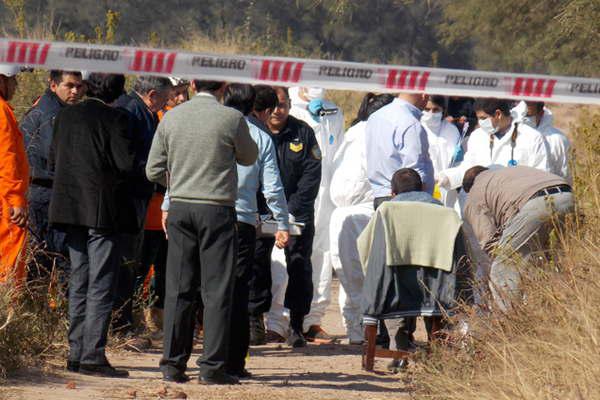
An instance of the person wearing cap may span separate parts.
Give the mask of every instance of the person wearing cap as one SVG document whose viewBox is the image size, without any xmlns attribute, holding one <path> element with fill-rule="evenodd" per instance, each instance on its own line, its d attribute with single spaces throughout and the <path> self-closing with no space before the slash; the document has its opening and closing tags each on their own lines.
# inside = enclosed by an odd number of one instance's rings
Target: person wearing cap
<svg viewBox="0 0 600 400">
<path fill-rule="evenodd" d="M 66 246 L 65 234 L 48 226 L 48 210 L 52 191 L 53 175 L 48 163 L 50 147 L 52 141 L 54 120 L 59 111 L 65 107 L 78 103 L 82 99 L 84 92 L 81 73 L 79 71 L 51 70 L 49 76 L 49 85 L 45 92 L 26 113 L 20 122 L 20 128 L 24 135 L 25 146 L 30 166 L 30 188 L 28 196 L 30 216 L 29 225 L 33 233 L 33 242 L 37 249 L 47 250 L 47 252 L 35 252 L 35 258 L 32 262 L 37 268 L 30 268 L 30 274 L 41 267 L 47 271 L 37 271 L 43 273 L 51 270 L 56 258 L 57 265 L 65 271 L 68 267 L 68 250 Z M 51 256 L 59 253 L 62 257 Z"/>
<path fill-rule="evenodd" d="M 26 240 L 26 225 L 28 216 L 26 195 L 29 182 L 29 167 L 25 151 L 23 135 L 19 129 L 13 110 L 9 103 L 15 93 L 17 85 L 16 75 L 20 70 L 16 67 L 0 65 L 0 283 L 6 283 L 12 280 L 17 286 L 22 282 L 25 276 L 25 268 L 23 251 Z"/>
</svg>

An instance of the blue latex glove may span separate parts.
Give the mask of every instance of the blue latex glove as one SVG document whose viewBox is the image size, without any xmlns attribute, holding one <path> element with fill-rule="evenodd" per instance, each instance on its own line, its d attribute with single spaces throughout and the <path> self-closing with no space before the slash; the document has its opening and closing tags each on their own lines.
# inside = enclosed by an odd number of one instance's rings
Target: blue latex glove
<svg viewBox="0 0 600 400">
<path fill-rule="evenodd" d="M 320 112 L 323 108 L 323 103 L 322 99 L 315 99 L 310 101 L 307 108 L 313 119 L 317 122 L 319 122 L 321 118 L 320 113 Z"/>
<path fill-rule="evenodd" d="M 453 157 L 454 163 L 462 162 L 464 158 L 464 151 L 460 143 L 455 146 Z"/>
</svg>

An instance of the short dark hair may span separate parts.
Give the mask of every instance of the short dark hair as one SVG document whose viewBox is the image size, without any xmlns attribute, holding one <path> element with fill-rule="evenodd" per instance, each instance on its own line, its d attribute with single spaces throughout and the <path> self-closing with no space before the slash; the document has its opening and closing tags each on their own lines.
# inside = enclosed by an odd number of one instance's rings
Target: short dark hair
<svg viewBox="0 0 600 400">
<path fill-rule="evenodd" d="M 226 87 L 223 99 L 223 105 L 234 108 L 241 112 L 242 114 L 247 115 L 252 111 L 255 101 L 256 94 L 254 88 L 249 84 L 232 83 Z"/>
<path fill-rule="evenodd" d="M 510 116 L 511 101 L 503 99 L 487 98 L 477 98 L 474 104 L 474 111 L 483 111 L 489 115 L 494 115 L 496 110 L 500 110 L 505 116 Z"/>
<path fill-rule="evenodd" d="M 197 80 L 193 80 L 197 92 L 203 91 L 212 92 L 210 93 L 215 92 L 222 88 L 222 86 L 226 83 L 223 81 L 219 81 Z"/>
<path fill-rule="evenodd" d="M 409 168 L 403 168 L 398 170 L 393 174 L 391 181 L 392 193 L 397 194 L 414 191 L 423 191 L 423 185 L 422 180 L 420 174 L 416 170 Z"/>
<path fill-rule="evenodd" d="M 433 96 L 429 96 L 429 101 L 430 101 L 434 104 L 440 107 L 444 110 L 446 110 L 446 99 L 444 96 L 438 95 L 431 95 Z"/>
<path fill-rule="evenodd" d="M 57 84 L 57 85 L 61 83 L 64 75 L 72 75 L 77 77 L 81 79 L 83 74 L 79 71 L 61 70 L 51 70 L 50 73 L 49 78 L 50 82 Z"/>
<path fill-rule="evenodd" d="M 153 76 L 138 76 L 133 86 L 134 91 L 142 95 L 145 95 L 151 91 L 154 90 L 158 92 L 162 92 L 174 88 L 171 82 L 167 77 Z"/>
<path fill-rule="evenodd" d="M 125 93 L 125 75 L 120 74 L 91 73 L 87 82 L 88 87 L 87 94 L 90 97 L 95 97 L 107 103 L 111 103 L 120 96 Z"/>
<path fill-rule="evenodd" d="M 277 107 L 278 101 L 277 93 L 273 87 L 266 85 L 257 85 L 254 87 L 256 94 L 253 109 L 258 112 L 264 111 L 268 109 L 274 109 Z"/>
<path fill-rule="evenodd" d="M 543 102 L 532 102 L 528 101 L 525 103 L 529 106 L 530 105 L 534 105 L 536 110 L 538 113 L 542 111 L 543 111 L 544 107 L 545 107 L 545 103 Z"/>
<path fill-rule="evenodd" d="M 487 167 L 479 166 L 475 166 L 470 168 L 465 172 L 463 179 L 462 186 L 466 193 L 469 193 L 473 185 L 474 185 L 475 179 L 480 173 L 485 171 L 489 169 Z"/>
</svg>

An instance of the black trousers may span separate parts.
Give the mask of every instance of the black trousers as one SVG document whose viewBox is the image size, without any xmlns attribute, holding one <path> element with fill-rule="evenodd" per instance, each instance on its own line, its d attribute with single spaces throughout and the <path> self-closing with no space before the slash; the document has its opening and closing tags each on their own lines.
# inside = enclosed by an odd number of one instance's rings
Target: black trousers
<svg viewBox="0 0 600 400">
<path fill-rule="evenodd" d="M 380 343 L 385 347 L 389 347 L 390 338 L 388 332 L 387 327 L 383 320 L 380 320 L 379 326 L 378 341 Z M 379 197 L 374 199 L 374 209 L 376 210 L 383 202 L 391 200 L 393 196 L 387 196 L 383 197 Z"/>
<path fill-rule="evenodd" d="M 379 197 L 374 199 L 374 209 L 377 210 L 377 209 L 383 202 L 391 200 L 393 198 L 390 196 L 387 196 L 383 197 Z"/>
<path fill-rule="evenodd" d="M 162 230 L 145 230 L 141 255 L 141 263 L 136 271 L 134 294 L 140 290 L 149 271 L 151 266 L 154 266 L 154 298 L 151 304 L 154 307 L 162 309 L 164 307 L 165 285 L 165 272 L 166 268 L 168 243 L 165 234 Z"/>
<path fill-rule="evenodd" d="M 288 285 L 286 290 L 284 306 L 290 310 L 290 314 L 292 327 L 301 330 L 301 326 L 304 316 L 309 313 L 313 294 L 312 271 L 311 255 L 314 236 L 314 222 L 307 223 L 300 236 L 291 236 L 288 246 L 285 250 L 288 277 Z M 256 249 L 250 284 L 250 291 L 249 310 L 251 315 L 257 315 L 266 312 L 270 309 L 272 299 L 271 288 L 271 253 L 275 242 L 273 238 L 261 238 L 256 241 Z"/>
<path fill-rule="evenodd" d="M 254 257 L 256 240 L 256 228 L 252 225 L 244 223 L 238 222 L 238 257 L 233 298 L 233 304 L 231 322 L 231 332 L 229 344 L 229 353 L 228 360 L 226 364 L 226 370 L 231 373 L 237 373 L 243 370 L 245 366 L 245 358 L 249 348 L 250 333 L 249 332 L 249 314 L 248 310 L 249 284 Z"/>
<path fill-rule="evenodd" d="M 228 355 L 232 301 L 238 250 L 235 208 L 231 207 L 173 201 L 170 205 L 168 221 L 168 247 L 164 317 L 164 348 L 160 366 L 162 374 L 172 374 L 185 371 L 192 351 L 194 326 L 196 317 L 198 286 L 204 305 L 204 344 L 203 355 L 198 361 L 201 376 L 211 377 L 218 371 L 223 371 Z"/>
<path fill-rule="evenodd" d="M 41 186 L 35 184 L 31 184 L 28 195 L 29 211 L 29 227 L 32 233 L 32 242 L 33 248 L 37 250 L 28 266 L 28 271 L 29 279 L 33 280 L 42 277 L 47 277 L 52 270 L 55 263 L 60 273 L 59 279 L 64 283 L 68 280 L 69 266 L 69 252 L 66 241 L 66 233 L 49 227 L 49 204 L 52 193 L 52 189 Z"/>
<path fill-rule="evenodd" d="M 135 205 L 135 210 L 138 226 L 142 227 L 135 233 L 120 233 L 119 242 L 121 261 L 121 266 L 119 270 L 117 290 L 117 295 L 113 309 L 116 313 L 113 318 L 112 325 L 113 332 L 125 333 L 132 331 L 134 326 L 133 313 L 133 307 L 135 299 L 136 279 L 136 273 L 140 269 L 142 253 L 142 245 L 144 237 L 144 225 L 148 204 L 150 199 L 143 197 L 134 197 L 129 200 Z"/>
</svg>

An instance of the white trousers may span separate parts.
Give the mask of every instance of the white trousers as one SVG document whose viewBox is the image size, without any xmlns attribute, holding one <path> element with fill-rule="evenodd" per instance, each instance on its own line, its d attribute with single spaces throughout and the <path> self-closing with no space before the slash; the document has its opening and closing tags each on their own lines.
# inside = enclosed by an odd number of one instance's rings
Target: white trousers
<svg viewBox="0 0 600 400">
<path fill-rule="evenodd" d="M 284 337 L 289 336 L 289 310 L 284 307 L 285 294 L 287 287 L 288 277 L 284 250 L 274 247 L 272 252 L 271 263 L 271 269 L 272 285 L 271 289 L 272 299 L 271 307 L 269 311 L 266 315 L 266 329 L 273 331 Z"/>
<path fill-rule="evenodd" d="M 332 266 L 331 259 L 329 237 L 329 228 L 331 216 L 335 208 L 329 194 L 329 183 L 323 180 L 315 204 L 315 231 L 311 261 L 312 265 L 313 297 L 309 314 L 304 318 L 303 330 L 306 332 L 311 325 L 321 325 L 321 322 L 331 301 Z"/>
<path fill-rule="evenodd" d="M 330 238 L 331 260 L 333 267 L 340 282 L 339 295 L 338 299 L 343 323 L 350 341 L 362 341 L 364 336 L 361 327 L 361 301 L 364 276 L 360 261 L 356 242 L 358 237 L 368 224 L 374 212 L 373 202 L 357 205 L 337 208 L 332 214 L 330 224 Z"/>
</svg>

